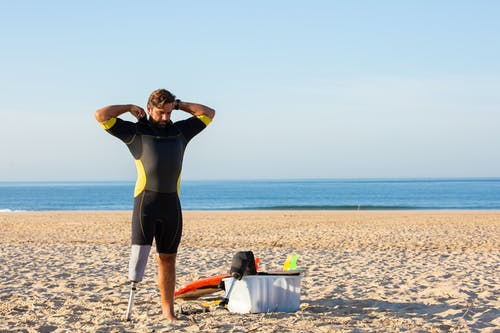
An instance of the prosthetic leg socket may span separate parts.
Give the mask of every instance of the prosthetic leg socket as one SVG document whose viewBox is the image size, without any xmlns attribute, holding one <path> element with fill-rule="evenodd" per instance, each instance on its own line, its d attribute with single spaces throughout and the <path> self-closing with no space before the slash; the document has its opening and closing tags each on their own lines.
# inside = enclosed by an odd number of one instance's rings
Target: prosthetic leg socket
<svg viewBox="0 0 500 333">
<path fill-rule="evenodd" d="M 142 281 L 146 267 L 151 247 L 150 245 L 131 245 L 131 254 L 129 264 L 129 273 L 128 277 L 130 281 L 138 282 Z"/>
</svg>

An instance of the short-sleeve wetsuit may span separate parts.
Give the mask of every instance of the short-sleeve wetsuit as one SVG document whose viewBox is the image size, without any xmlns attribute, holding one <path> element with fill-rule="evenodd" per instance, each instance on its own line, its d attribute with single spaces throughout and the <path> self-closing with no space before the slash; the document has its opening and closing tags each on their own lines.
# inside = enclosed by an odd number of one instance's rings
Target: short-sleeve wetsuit
<svg viewBox="0 0 500 333">
<path fill-rule="evenodd" d="M 112 118 L 100 124 L 106 131 L 123 141 L 127 146 L 135 160 L 137 171 L 137 179 L 134 194 L 134 207 L 132 219 L 132 245 L 151 245 L 154 237 L 158 253 L 176 253 L 182 235 L 182 216 L 179 195 L 180 177 L 182 166 L 183 156 L 187 143 L 210 123 L 211 119 L 205 116 L 195 116 L 174 123 L 170 121 L 164 128 L 157 127 L 145 118 L 135 123 L 116 118 Z"/>
</svg>

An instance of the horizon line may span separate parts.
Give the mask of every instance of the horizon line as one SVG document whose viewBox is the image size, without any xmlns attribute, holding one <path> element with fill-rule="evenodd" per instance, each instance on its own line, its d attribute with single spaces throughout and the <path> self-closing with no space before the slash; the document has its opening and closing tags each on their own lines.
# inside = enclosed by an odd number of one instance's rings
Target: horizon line
<svg viewBox="0 0 500 333">
<path fill-rule="evenodd" d="M 188 181 L 189 182 L 207 182 L 214 181 L 212 182 L 251 181 L 319 181 L 323 180 L 336 181 L 352 181 L 356 180 L 373 181 L 386 180 L 390 181 L 401 180 L 493 180 L 500 179 L 500 176 L 472 176 L 450 177 L 436 177 L 431 177 L 341 177 L 337 178 L 321 177 L 312 177 L 268 178 L 224 178 L 202 179 L 183 179 L 182 182 Z M 0 180 L 0 183 L 135 183 L 135 179 L 131 180 Z"/>
</svg>

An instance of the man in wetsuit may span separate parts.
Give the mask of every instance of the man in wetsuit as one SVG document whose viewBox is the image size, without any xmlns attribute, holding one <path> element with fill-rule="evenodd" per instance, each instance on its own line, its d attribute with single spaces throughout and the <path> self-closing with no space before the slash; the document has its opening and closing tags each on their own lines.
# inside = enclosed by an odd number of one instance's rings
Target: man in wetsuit
<svg viewBox="0 0 500 333">
<path fill-rule="evenodd" d="M 127 146 L 135 160 L 138 175 L 134 193 L 134 207 L 132 219 L 132 244 L 128 278 L 136 283 L 142 280 L 153 239 L 155 239 L 158 255 L 158 281 L 161 297 L 163 316 L 170 320 L 176 320 L 174 312 L 175 267 L 176 255 L 182 232 L 182 216 L 179 198 L 179 187 L 183 156 L 187 143 L 210 123 L 215 114 L 215 110 L 200 104 L 181 101 L 165 89 L 158 89 L 150 95 L 147 106 L 148 119 L 145 110 L 135 105 L 114 105 L 103 107 L 95 112 L 95 118 L 106 131 L 123 141 Z M 173 110 L 182 110 L 193 116 L 174 123 L 170 120 Z M 129 111 L 138 120 L 136 123 L 123 120 L 117 117 Z"/>
</svg>

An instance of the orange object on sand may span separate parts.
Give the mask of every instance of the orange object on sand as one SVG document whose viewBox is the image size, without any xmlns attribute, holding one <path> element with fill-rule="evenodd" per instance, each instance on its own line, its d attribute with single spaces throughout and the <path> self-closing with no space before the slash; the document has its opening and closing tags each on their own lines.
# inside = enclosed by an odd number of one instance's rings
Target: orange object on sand
<svg viewBox="0 0 500 333">
<path fill-rule="evenodd" d="M 203 295 L 213 293 L 220 290 L 219 286 L 224 278 L 231 277 L 227 274 L 222 274 L 218 275 L 200 279 L 189 283 L 179 289 L 175 290 L 174 295 L 175 298 L 196 298 Z"/>
</svg>

